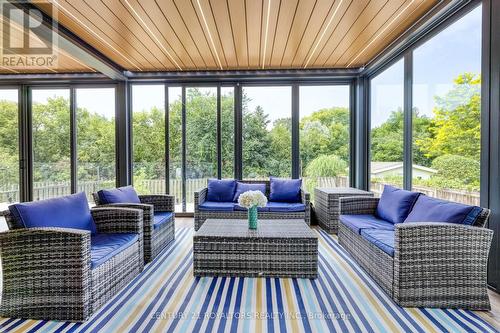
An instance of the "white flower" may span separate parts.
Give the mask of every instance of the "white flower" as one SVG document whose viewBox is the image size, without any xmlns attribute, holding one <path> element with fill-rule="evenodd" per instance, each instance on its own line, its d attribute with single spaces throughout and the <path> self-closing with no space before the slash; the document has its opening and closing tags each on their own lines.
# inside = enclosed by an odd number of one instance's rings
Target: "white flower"
<svg viewBox="0 0 500 333">
<path fill-rule="evenodd" d="M 250 208 L 254 206 L 261 207 L 265 207 L 267 204 L 267 199 L 265 195 L 260 191 L 247 191 L 243 193 L 238 197 L 238 204 L 242 207 L 246 208 Z"/>
</svg>

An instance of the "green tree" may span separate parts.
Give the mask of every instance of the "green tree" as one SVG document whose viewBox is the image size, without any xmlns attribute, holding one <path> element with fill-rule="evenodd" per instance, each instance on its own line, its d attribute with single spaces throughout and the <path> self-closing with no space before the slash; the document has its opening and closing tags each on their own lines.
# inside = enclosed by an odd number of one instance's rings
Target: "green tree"
<svg viewBox="0 0 500 333">
<path fill-rule="evenodd" d="M 267 158 L 267 168 L 269 175 L 280 177 L 289 177 L 291 170 L 291 118 L 282 118 L 274 121 L 273 123 L 273 127 L 269 132 L 268 136 L 271 143 L 270 150 L 270 154 Z"/>
<path fill-rule="evenodd" d="M 335 154 L 345 161 L 349 160 L 349 134 L 350 114 L 348 108 L 338 107 L 317 110 L 310 115 L 302 118 L 299 125 L 300 131 L 300 149 L 302 168 L 305 169 L 312 160 L 321 155 Z"/>
<path fill-rule="evenodd" d="M 386 122 L 373 129 L 371 133 L 371 156 L 372 161 L 385 162 L 403 161 L 404 115 L 402 110 L 392 111 Z M 429 130 L 431 119 L 423 115 L 420 115 L 416 107 L 413 111 L 413 134 L 414 142 L 428 138 L 431 134 Z M 415 164 L 430 166 L 432 159 L 428 158 L 423 152 L 418 149 L 414 151 L 413 159 Z"/>
<path fill-rule="evenodd" d="M 429 126 L 430 136 L 415 141 L 420 151 L 428 158 L 432 159 L 445 154 L 450 154 L 463 156 L 478 160 L 480 157 L 480 127 L 481 109 L 480 104 L 481 100 L 480 95 L 480 76 L 472 73 L 464 73 L 454 80 L 454 85 L 452 89 L 442 97 L 438 96 L 435 97 L 435 106 L 433 110 L 434 116 Z"/>
<path fill-rule="evenodd" d="M 244 109 L 243 114 L 243 162 L 245 173 L 244 177 L 251 178 L 266 176 L 270 176 L 268 167 L 268 159 L 271 155 L 271 139 L 268 132 L 267 127 L 269 123 L 268 115 L 265 113 L 262 107 L 258 106 L 254 110 Z"/>
<path fill-rule="evenodd" d="M 153 106 L 150 110 L 137 111 L 133 113 L 133 146 L 134 152 L 133 156 L 134 160 L 134 175 L 142 174 L 149 179 L 159 179 L 164 178 L 166 157 L 165 154 L 165 117 L 164 110 Z"/>
</svg>

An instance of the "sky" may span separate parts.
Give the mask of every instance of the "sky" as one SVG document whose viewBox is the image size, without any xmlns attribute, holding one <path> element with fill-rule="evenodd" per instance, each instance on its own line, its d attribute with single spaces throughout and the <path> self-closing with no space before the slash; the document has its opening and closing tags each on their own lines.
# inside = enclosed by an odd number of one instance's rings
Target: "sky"
<svg viewBox="0 0 500 333">
<path fill-rule="evenodd" d="M 434 105 L 434 96 L 444 94 L 452 88 L 453 80 L 459 75 L 465 72 L 481 73 L 481 7 L 478 7 L 420 46 L 413 52 L 413 106 L 417 108 L 421 114 L 431 116 Z M 371 110 L 372 114 L 371 123 L 372 128 L 378 126 L 386 120 L 390 112 L 403 106 L 403 85 L 404 65 L 402 59 L 371 80 Z"/>
<path fill-rule="evenodd" d="M 419 47 L 414 52 L 414 88 L 413 103 L 422 113 L 431 116 L 434 104 L 433 96 L 445 94 L 452 86 L 453 79 L 465 71 L 480 73 L 481 61 L 481 8 L 478 7 L 471 12 Z M 402 60 L 372 79 L 371 92 L 372 127 L 378 126 L 386 120 L 389 112 L 403 105 L 403 74 L 404 66 Z M 279 87 L 242 87 L 250 100 L 248 107 L 253 110 L 260 104 L 268 114 L 271 121 L 284 117 L 291 117 L 291 86 L 281 86 Z M 302 117 L 322 108 L 338 106 L 349 107 L 349 86 L 300 86 L 300 113 Z M 114 89 L 77 89 L 77 105 L 109 117 L 114 116 Z M 153 106 L 163 107 L 164 99 L 163 85 L 134 85 L 132 95 L 133 110 L 149 109 Z M 56 95 L 69 96 L 69 90 L 50 90 L 33 90 L 33 102 L 44 102 L 49 97 Z M 18 100 L 16 91 L 0 91 L 0 99 Z M 181 87 L 174 87 L 169 90 L 170 101 L 180 99 Z"/>
</svg>

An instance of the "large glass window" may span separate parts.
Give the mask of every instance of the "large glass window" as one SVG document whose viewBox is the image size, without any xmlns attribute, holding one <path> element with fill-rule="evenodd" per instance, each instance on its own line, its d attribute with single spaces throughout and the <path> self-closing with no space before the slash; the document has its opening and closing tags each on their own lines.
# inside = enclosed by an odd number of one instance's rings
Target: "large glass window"
<svg viewBox="0 0 500 333">
<path fill-rule="evenodd" d="M 285 177 L 291 177 L 291 86 L 285 86 L 259 87 L 243 87 L 243 179 L 266 179 L 270 176 Z"/>
<path fill-rule="evenodd" d="M 133 180 L 134 186 L 140 194 L 162 194 L 166 193 L 166 183 L 165 179 L 166 167 L 165 142 L 165 113 L 164 106 L 165 100 L 164 85 L 134 85 L 132 88 L 132 113 L 133 153 Z"/>
<path fill-rule="evenodd" d="M 71 193 L 70 130 L 70 93 L 69 89 L 33 89 L 32 94 L 33 158 L 33 200 L 39 200 L 67 195 Z"/>
<path fill-rule="evenodd" d="M 300 169 L 306 190 L 313 195 L 315 187 L 348 187 L 349 160 L 350 100 L 350 86 L 300 86 L 300 124 Z"/>
<path fill-rule="evenodd" d="M 383 189 L 383 184 L 390 184 L 402 187 L 403 183 L 403 174 L 404 116 L 403 109 L 404 79 L 404 64 L 402 59 L 372 79 L 370 83 L 370 94 L 371 126 L 370 137 L 371 141 L 370 182 L 371 180 L 370 189 L 379 195 Z"/>
<path fill-rule="evenodd" d="M 217 178 L 217 146 L 216 142 L 217 134 L 217 88 L 186 88 L 186 211 L 190 212 L 194 211 L 194 192 L 207 186 L 207 180 L 210 178 Z"/>
<path fill-rule="evenodd" d="M 221 144 L 222 178 L 234 178 L 234 87 L 221 87 Z"/>
<path fill-rule="evenodd" d="M 6 209 L 8 204 L 19 201 L 19 153 L 18 110 L 18 89 L 1 89 L 0 92 L 0 210 Z"/>
<path fill-rule="evenodd" d="M 441 198 L 471 204 L 479 205 L 480 170 L 480 136 L 481 98 L 480 93 L 481 83 L 481 8 L 478 7 L 415 50 L 413 56 L 414 67 L 413 72 L 413 173 L 412 177 L 413 189 Z"/>
<path fill-rule="evenodd" d="M 85 191 L 90 199 L 92 193 L 100 189 L 113 187 L 116 185 L 115 168 L 115 88 L 77 88 L 76 93 L 77 144 L 77 158 L 78 192 Z"/>
</svg>

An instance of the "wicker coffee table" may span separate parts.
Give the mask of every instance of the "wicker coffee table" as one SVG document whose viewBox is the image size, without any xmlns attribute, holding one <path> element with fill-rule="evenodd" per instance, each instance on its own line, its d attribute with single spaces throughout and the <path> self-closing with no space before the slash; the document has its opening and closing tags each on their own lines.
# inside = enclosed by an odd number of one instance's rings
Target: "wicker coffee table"
<svg viewBox="0 0 500 333">
<path fill-rule="evenodd" d="M 340 188 L 315 188 L 315 200 L 314 204 L 315 212 L 317 217 L 318 223 L 323 229 L 329 233 L 338 233 L 339 208 L 339 197 L 362 196 L 368 196 L 372 197 L 374 193 L 354 188 Z"/>
<path fill-rule="evenodd" d="M 247 220 L 229 220 L 207 219 L 193 237 L 193 263 L 195 276 L 219 276 L 301 278 L 317 278 L 318 272 L 318 238 L 304 220 L 259 220 L 257 230 L 249 230 Z"/>
</svg>

